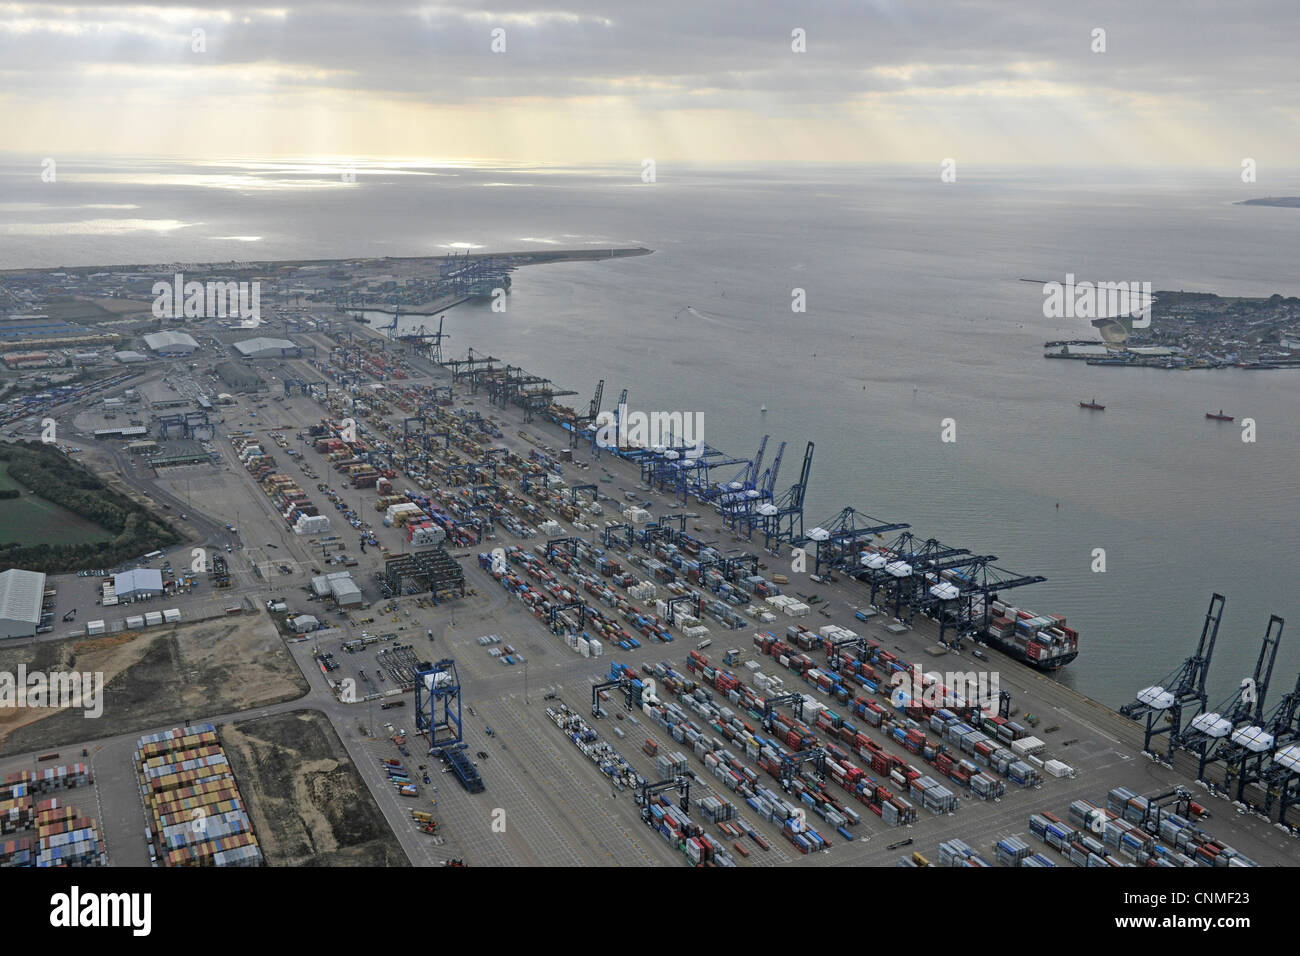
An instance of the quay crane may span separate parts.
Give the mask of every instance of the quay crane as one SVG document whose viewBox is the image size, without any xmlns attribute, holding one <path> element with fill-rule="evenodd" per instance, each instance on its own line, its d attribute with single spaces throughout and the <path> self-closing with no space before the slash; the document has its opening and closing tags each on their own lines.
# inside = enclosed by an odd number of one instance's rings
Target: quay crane
<svg viewBox="0 0 1300 956">
<path fill-rule="evenodd" d="M 1197 780 L 1204 780 L 1207 765 L 1223 760 L 1226 755 L 1222 743 L 1231 735 L 1231 744 L 1247 752 L 1257 748 L 1267 750 L 1271 742 L 1262 738 L 1263 703 L 1268 689 L 1284 622 L 1274 614 L 1269 621 L 1252 677 L 1242 681 L 1237 690 L 1212 711 L 1204 710 L 1193 718 L 1189 726 L 1174 736 L 1174 745 L 1198 756 Z"/>
<path fill-rule="evenodd" d="M 1145 719 L 1144 752 L 1158 756 L 1152 742 L 1162 735 L 1167 737 L 1163 758 L 1167 761 L 1172 757 L 1176 737 L 1183 731 L 1183 712 L 1194 704 L 1199 704 L 1198 712 L 1203 712 L 1208 705 L 1205 686 L 1226 598 L 1214 592 L 1208 608 L 1196 652 L 1159 683 L 1139 690 L 1134 701 L 1121 707 L 1118 713 L 1135 721 Z"/>
<path fill-rule="evenodd" d="M 805 540 L 815 542 L 814 573 L 818 575 L 837 569 L 852 573 L 858 567 L 856 543 L 863 538 L 871 538 L 890 531 L 904 530 L 910 527 L 907 523 L 884 522 L 857 511 L 850 506 L 843 509 L 833 517 L 808 531 Z"/>
<path fill-rule="evenodd" d="M 594 396 L 589 404 L 586 414 L 580 416 L 575 414 L 573 418 L 569 423 L 569 447 L 572 449 L 577 447 L 580 429 L 588 426 L 595 427 L 602 403 L 605 380 L 601 378 L 597 385 Z"/>
<path fill-rule="evenodd" d="M 1262 722 L 1234 733 L 1232 743 L 1225 757 L 1225 786 L 1230 792 L 1235 782 L 1237 799 L 1246 803 L 1245 791 L 1249 785 L 1263 785 L 1267 795 L 1271 798 L 1279 764 L 1278 756 L 1300 739 L 1300 675 L 1297 676 L 1294 688 L 1284 696 Z M 1266 758 L 1271 762 L 1268 769 L 1263 768 Z"/>
<path fill-rule="evenodd" d="M 781 542 L 789 543 L 804 539 L 803 522 L 803 505 L 810 477 L 815 446 L 811 441 L 807 443 L 799 480 L 776 500 L 760 504 L 756 510 L 761 519 L 760 523 L 764 536 L 764 548 L 776 554 Z"/>
<path fill-rule="evenodd" d="M 1268 768 L 1262 771 L 1256 770 L 1258 784 L 1265 790 L 1264 813 L 1271 814 L 1274 799 L 1281 802 L 1277 822 L 1285 822 L 1289 808 L 1300 804 L 1300 676 L 1298 674 L 1294 689 L 1282 698 L 1268 722 L 1267 729 L 1275 736 L 1274 747 Z M 1242 783 L 1247 782 L 1248 770 L 1242 773 Z"/>
</svg>

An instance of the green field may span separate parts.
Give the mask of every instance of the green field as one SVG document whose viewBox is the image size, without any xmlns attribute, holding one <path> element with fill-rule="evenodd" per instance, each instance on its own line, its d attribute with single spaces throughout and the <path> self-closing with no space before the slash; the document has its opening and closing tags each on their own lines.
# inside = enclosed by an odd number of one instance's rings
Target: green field
<svg viewBox="0 0 1300 956">
<path fill-rule="evenodd" d="M 112 539 L 112 533 L 90 521 L 52 502 L 31 493 L 8 475 L 6 463 L 0 461 L 0 490 L 17 489 L 23 493 L 18 499 L 0 499 L 0 543 L 17 542 L 25 546 L 41 543 L 54 545 L 65 544 L 96 543 Z"/>
</svg>

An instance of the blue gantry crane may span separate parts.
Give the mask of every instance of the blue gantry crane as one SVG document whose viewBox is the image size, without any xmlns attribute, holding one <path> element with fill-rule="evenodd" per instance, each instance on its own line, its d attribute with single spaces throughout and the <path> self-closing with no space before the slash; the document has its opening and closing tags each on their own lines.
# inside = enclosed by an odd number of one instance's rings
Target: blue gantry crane
<svg viewBox="0 0 1300 956">
<path fill-rule="evenodd" d="M 461 714 L 461 688 L 454 660 L 447 657 L 432 664 L 424 662 L 416 669 L 415 692 L 416 730 L 427 735 L 432 752 L 461 743 L 463 739 L 463 728 Z"/>
<path fill-rule="evenodd" d="M 471 793 L 481 792 L 486 788 L 472 760 L 466 755 L 461 714 L 461 688 L 454 660 L 447 658 L 434 663 L 423 662 L 416 666 L 415 695 L 416 731 L 425 735 L 429 743 L 429 753 L 445 761 L 465 789 Z"/>
<path fill-rule="evenodd" d="M 763 503 L 771 503 L 773 496 L 773 489 L 786 445 L 783 441 L 779 447 L 773 463 L 766 471 L 761 469 L 768 438 L 765 434 L 758 451 L 748 468 L 735 481 L 710 490 L 721 511 L 723 523 L 735 533 L 744 532 L 747 537 L 751 535 L 755 524 L 756 509 Z"/>
<path fill-rule="evenodd" d="M 813 573 L 820 575 L 836 570 L 851 574 L 859 568 L 858 555 L 860 549 L 857 544 L 880 536 L 889 531 L 906 530 L 911 526 L 906 523 L 889 522 L 874 518 L 849 506 L 844 508 L 834 516 L 809 530 L 799 544 L 810 542 L 815 544 Z"/>
<path fill-rule="evenodd" d="M 742 462 L 745 467 L 728 482 L 716 484 L 702 491 L 700 497 L 707 501 L 716 501 L 721 505 L 744 496 L 744 492 L 755 490 L 760 474 L 766 447 L 770 436 L 765 434 L 762 438 L 757 452 L 753 458 Z"/>
<path fill-rule="evenodd" d="M 811 441 L 807 443 L 799 480 L 777 499 L 760 505 L 756 508 L 764 536 L 764 547 L 775 554 L 782 542 L 791 542 L 804 538 L 803 519 L 804 501 L 810 477 L 815 446 Z"/>
</svg>

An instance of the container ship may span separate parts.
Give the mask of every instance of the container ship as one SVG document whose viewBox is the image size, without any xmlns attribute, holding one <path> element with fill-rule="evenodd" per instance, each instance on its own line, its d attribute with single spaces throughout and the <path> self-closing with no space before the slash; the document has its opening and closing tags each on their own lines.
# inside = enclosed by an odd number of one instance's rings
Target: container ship
<svg viewBox="0 0 1300 956">
<path fill-rule="evenodd" d="M 1067 626 L 1064 616 L 1052 614 L 1041 615 L 1029 610 L 1014 607 L 995 599 L 990 602 L 991 617 L 983 635 L 986 642 L 1014 658 L 1040 670 L 1054 671 L 1072 662 L 1078 655 L 1078 633 Z"/>
</svg>

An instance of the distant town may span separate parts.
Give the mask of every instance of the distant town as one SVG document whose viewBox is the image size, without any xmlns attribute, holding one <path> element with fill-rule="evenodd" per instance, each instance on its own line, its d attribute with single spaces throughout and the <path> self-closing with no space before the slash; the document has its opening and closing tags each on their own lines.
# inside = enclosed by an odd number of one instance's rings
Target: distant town
<svg viewBox="0 0 1300 956">
<path fill-rule="evenodd" d="M 1044 344 L 1046 358 L 1082 360 L 1094 365 L 1111 365 L 1169 369 L 1266 369 L 1300 368 L 1300 298 L 1275 294 L 1265 298 L 1226 297 L 1204 292 L 1156 291 L 1148 325 L 1136 328 L 1132 317 L 1095 319 L 1092 324 L 1100 337 L 1092 340 L 1050 341 Z"/>
</svg>

